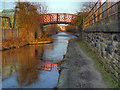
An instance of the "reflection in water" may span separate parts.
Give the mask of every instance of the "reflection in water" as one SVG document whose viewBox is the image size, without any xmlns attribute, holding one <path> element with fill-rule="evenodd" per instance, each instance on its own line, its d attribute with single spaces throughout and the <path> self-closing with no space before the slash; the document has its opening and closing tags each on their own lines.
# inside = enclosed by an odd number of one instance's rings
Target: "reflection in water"
<svg viewBox="0 0 120 90">
<path fill-rule="evenodd" d="M 65 34 L 66 33 L 62 33 L 60 34 L 64 34 L 67 36 L 63 36 L 55 35 L 53 37 L 55 40 L 55 42 L 51 44 L 45 45 L 37 45 L 27 46 L 17 49 L 13 49 L 5 51 L 2 52 L 2 74 L 3 88 L 28 88 L 26 87 L 35 88 L 52 88 L 56 86 L 57 84 L 58 79 L 59 75 L 58 70 L 59 70 L 59 66 L 57 64 L 61 59 L 62 61 L 63 56 L 66 52 L 68 43 L 68 41 L 70 38 L 74 38 L 73 36 Z"/>
<path fill-rule="evenodd" d="M 42 56 L 44 52 L 44 46 L 38 47 L 35 46 L 33 47 L 26 46 L 26 47 L 18 49 L 11 50 L 10 49 L 8 53 L 8 51 L 4 51 L 3 54 L 3 70 L 2 68 L 3 72 L 3 81 L 11 77 L 11 76 L 16 74 L 16 78 L 19 85 L 29 86 L 33 84 L 34 83 L 36 83 L 39 79 L 38 75 L 41 73 L 37 71 L 37 67 L 42 64 L 41 63 Z M 40 50 L 36 52 L 36 49 Z M 38 55 L 36 54 L 39 53 Z"/>
</svg>

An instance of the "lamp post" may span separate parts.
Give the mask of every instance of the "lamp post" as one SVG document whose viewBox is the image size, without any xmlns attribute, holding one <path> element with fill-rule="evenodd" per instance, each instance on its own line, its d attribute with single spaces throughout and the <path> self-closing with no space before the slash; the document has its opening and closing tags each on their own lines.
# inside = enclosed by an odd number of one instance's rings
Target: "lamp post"
<svg viewBox="0 0 120 90">
<path fill-rule="evenodd" d="M 4 1 L 4 11 L 5 9 L 5 0 Z"/>
</svg>

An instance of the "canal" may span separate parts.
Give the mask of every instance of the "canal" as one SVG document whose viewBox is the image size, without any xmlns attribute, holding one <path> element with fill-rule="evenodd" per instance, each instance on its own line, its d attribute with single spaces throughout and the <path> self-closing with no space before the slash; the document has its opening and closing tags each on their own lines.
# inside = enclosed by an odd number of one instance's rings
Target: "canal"
<svg viewBox="0 0 120 90">
<path fill-rule="evenodd" d="M 63 55 L 65 55 L 67 50 L 68 40 L 76 37 L 63 32 L 52 36 L 54 40 L 54 42 L 50 44 L 38 45 L 33 45 L 25 46 L 21 48 L 14 49 L 8 50 L 2 52 L 2 88 L 53 88 L 58 85 L 57 84 L 59 76 L 59 67 L 57 63 L 61 60 L 63 59 Z"/>
</svg>

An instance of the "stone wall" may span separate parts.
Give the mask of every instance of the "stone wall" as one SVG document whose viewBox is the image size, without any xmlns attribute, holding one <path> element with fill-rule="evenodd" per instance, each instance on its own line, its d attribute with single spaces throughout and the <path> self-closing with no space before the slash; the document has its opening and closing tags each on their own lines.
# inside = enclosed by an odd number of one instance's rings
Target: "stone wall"
<svg viewBox="0 0 120 90">
<path fill-rule="evenodd" d="M 105 60 L 101 62 L 104 63 L 107 69 L 114 75 L 117 80 L 118 80 L 118 79 L 120 76 L 120 33 L 111 33 L 95 32 L 90 32 L 88 33 L 84 33 L 84 39 L 87 43 L 91 45 L 91 47 L 99 52 L 100 56 L 102 56 L 104 59 Z"/>
</svg>

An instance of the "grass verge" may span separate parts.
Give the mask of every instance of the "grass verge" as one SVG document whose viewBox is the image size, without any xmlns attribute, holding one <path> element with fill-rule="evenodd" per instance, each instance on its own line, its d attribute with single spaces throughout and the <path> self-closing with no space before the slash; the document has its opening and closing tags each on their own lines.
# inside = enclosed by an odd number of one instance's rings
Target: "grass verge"
<svg viewBox="0 0 120 90">
<path fill-rule="evenodd" d="M 98 61 L 102 61 L 100 60 L 104 61 L 102 59 L 104 58 L 102 58 L 97 54 L 94 53 L 92 49 L 86 42 L 78 40 L 79 45 L 80 45 L 83 50 L 88 56 L 94 60 L 95 66 L 101 74 L 104 81 L 108 87 L 109 88 L 119 88 L 118 85 L 118 83 L 115 79 L 113 75 L 105 70 L 105 66 Z"/>
</svg>

